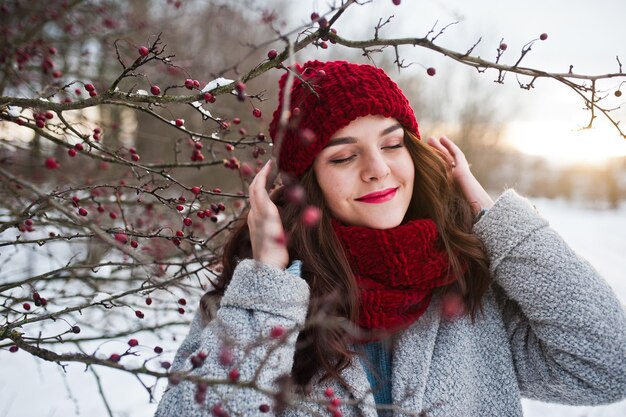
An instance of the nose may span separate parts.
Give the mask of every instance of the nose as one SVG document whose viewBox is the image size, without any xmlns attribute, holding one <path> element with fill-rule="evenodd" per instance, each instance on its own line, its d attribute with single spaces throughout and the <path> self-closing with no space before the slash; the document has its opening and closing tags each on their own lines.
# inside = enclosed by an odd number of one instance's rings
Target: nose
<svg viewBox="0 0 626 417">
<path fill-rule="evenodd" d="M 390 168 L 386 160 L 380 151 L 376 150 L 368 153 L 366 157 L 361 159 L 363 165 L 361 173 L 362 180 L 366 182 L 376 181 L 383 179 L 390 174 Z"/>
</svg>

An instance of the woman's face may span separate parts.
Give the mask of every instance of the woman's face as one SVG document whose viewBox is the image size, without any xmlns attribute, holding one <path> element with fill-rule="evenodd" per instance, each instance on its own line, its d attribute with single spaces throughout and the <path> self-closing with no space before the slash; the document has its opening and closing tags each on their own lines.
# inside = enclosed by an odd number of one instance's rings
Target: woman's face
<svg viewBox="0 0 626 417">
<path fill-rule="evenodd" d="M 362 226 L 377 229 L 387 229 L 400 225 L 410 204 L 414 181 L 414 166 L 409 153 L 404 144 L 404 130 L 396 120 L 379 115 L 370 115 L 355 119 L 347 126 L 337 131 L 314 161 L 313 168 L 326 203 L 333 216 L 344 224 Z"/>
</svg>

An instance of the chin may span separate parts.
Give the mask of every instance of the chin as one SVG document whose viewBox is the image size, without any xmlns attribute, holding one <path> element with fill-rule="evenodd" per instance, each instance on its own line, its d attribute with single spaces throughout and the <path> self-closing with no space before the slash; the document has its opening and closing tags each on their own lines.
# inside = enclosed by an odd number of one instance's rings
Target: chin
<svg viewBox="0 0 626 417">
<path fill-rule="evenodd" d="M 363 219 L 358 225 L 374 229 L 378 229 L 382 230 L 386 229 L 390 229 L 400 225 L 404 217 L 405 216 L 381 216 L 378 218 Z"/>
</svg>

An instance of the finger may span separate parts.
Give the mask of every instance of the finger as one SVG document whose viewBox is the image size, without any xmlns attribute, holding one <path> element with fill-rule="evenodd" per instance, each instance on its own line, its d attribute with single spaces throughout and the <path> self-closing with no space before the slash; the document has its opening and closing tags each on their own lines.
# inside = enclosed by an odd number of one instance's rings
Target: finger
<svg viewBox="0 0 626 417">
<path fill-rule="evenodd" d="M 460 150 L 460 148 L 451 140 L 445 136 L 441 136 L 440 141 L 441 145 L 444 146 L 451 155 L 456 158 Z"/>
<path fill-rule="evenodd" d="M 442 142 L 443 137 L 439 139 L 434 139 L 436 138 L 432 137 L 428 139 L 428 144 L 432 146 L 439 151 L 442 156 L 452 167 L 456 167 L 455 157 L 445 145 Z"/>
<path fill-rule="evenodd" d="M 270 159 L 257 174 L 251 183 L 249 187 L 249 193 L 251 208 L 253 209 L 263 203 L 266 195 L 269 200 L 269 196 L 265 188 L 267 177 L 270 170 L 271 161 Z"/>
</svg>

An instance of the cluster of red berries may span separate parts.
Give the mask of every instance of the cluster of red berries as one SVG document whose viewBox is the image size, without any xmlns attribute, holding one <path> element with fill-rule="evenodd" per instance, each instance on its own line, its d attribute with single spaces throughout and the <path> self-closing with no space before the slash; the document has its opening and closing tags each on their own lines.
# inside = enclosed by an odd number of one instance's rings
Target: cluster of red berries
<svg viewBox="0 0 626 417">
<path fill-rule="evenodd" d="M 199 142 L 194 142 L 193 145 L 194 148 L 190 159 L 194 162 L 200 162 L 204 160 L 204 156 L 201 151 L 202 147 L 203 149 L 203 144 Z"/>
<path fill-rule="evenodd" d="M 35 123 L 38 128 L 44 128 L 46 123 L 46 120 L 52 120 L 54 116 L 52 112 L 46 111 L 48 112 L 37 112 L 33 114 L 34 120 L 35 118 Z"/>
<path fill-rule="evenodd" d="M 185 306 L 186 304 L 186 299 L 182 298 L 181 297 L 178 301 L 178 304 L 181 305 L 181 307 L 178 307 L 178 310 L 179 314 L 183 314 L 185 313 L 185 309 L 182 306 Z"/>
<path fill-rule="evenodd" d="M 94 128 L 93 131 L 93 138 L 95 141 L 99 141 L 101 138 L 100 134 L 101 136 L 102 130 L 99 128 Z"/>
<path fill-rule="evenodd" d="M 83 151 L 84 149 L 84 145 L 81 143 L 76 143 L 73 148 L 68 149 L 68 151 L 67 152 L 70 157 L 74 157 L 77 155 L 77 151 Z"/>
<path fill-rule="evenodd" d="M 203 364 L 207 357 L 207 354 L 204 352 L 200 352 L 190 357 L 190 361 L 194 369 L 199 367 Z"/>
<path fill-rule="evenodd" d="M 191 90 L 195 88 L 199 88 L 200 84 L 198 80 L 192 79 L 187 79 L 184 81 L 184 85 L 187 89 Z"/>
<path fill-rule="evenodd" d="M 37 306 L 46 306 L 48 302 L 47 302 L 46 298 L 39 296 L 41 295 L 37 292 L 34 292 L 32 297 L 33 297 L 34 304 Z"/>
<path fill-rule="evenodd" d="M 130 156 L 131 154 L 131 159 L 136 162 L 140 160 L 140 157 L 137 152 L 136 148 L 132 147 L 130 147 L 129 150 Z"/>
<path fill-rule="evenodd" d="M 341 404 L 341 400 L 334 395 L 334 390 L 329 387 L 324 391 L 324 395 L 329 399 L 329 401 L 326 407 L 329 412 L 331 413 L 332 417 L 342 417 L 342 412 L 338 409 Z"/>
<path fill-rule="evenodd" d="M 33 220 L 31 219 L 26 219 L 23 223 L 23 224 L 18 225 L 18 230 L 23 233 L 26 232 L 30 232 L 34 231 L 33 222 Z"/>
<path fill-rule="evenodd" d="M 225 167 L 233 170 L 237 170 L 239 169 L 241 165 L 239 161 L 236 157 L 233 156 L 228 159 L 223 159 L 223 163 Z"/>
<path fill-rule="evenodd" d="M 88 83 L 84 85 L 85 89 L 88 91 L 90 96 L 93 97 L 97 96 L 98 93 L 97 92 L 94 85 L 90 83 Z"/>
</svg>

